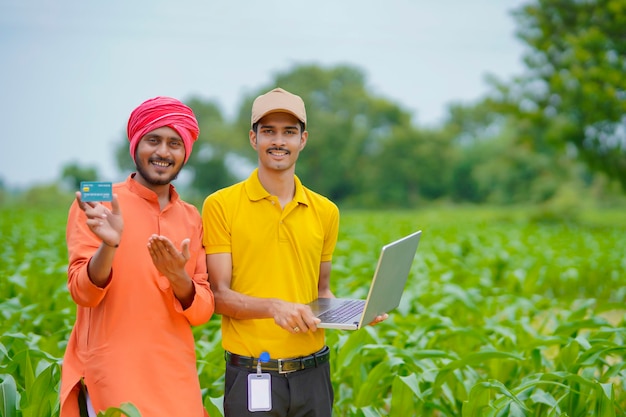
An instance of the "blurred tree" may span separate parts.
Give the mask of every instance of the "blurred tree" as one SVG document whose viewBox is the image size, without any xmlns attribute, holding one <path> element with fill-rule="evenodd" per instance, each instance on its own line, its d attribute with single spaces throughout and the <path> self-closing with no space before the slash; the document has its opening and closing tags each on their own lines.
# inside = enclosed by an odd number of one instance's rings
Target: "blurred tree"
<svg viewBox="0 0 626 417">
<path fill-rule="evenodd" d="M 557 146 L 561 151 L 568 150 L 568 144 L 592 169 L 602 171 L 621 182 L 622 188 L 626 191 L 626 75 L 626 2 L 622 0 L 535 0 L 514 13 L 519 25 L 518 37 L 530 47 L 525 59 L 527 72 L 511 85 L 500 84 L 500 91 L 513 110 L 522 117 L 519 134 L 540 150 L 548 146 Z"/>
<path fill-rule="evenodd" d="M 307 186 L 340 204 L 371 208 L 384 207 L 413 207 L 422 200 L 449 199 L 460 202 L 523 203 L 541 202 L 558 197 L 561 185 L 569 181 L 570 190 L 599 183 L 586 171 L 578 169 L 574 161 L 576 147 L 565 144 L 579 133 L 588 134 L 588 125 L 575 126 L 569 119 L 571 109 L 562 105 L 554 117 L 549 117 L 558 107 L 539 107 L 549 99 L 531 88 L 532 77 L 517 80 L 509 85 L 493 80 L 493 95 L 472 105 L 452 105 L 448 117 L 440 128 L 420 129 L 412 124 L 410 113 L 391 101 L 376 95 L 368 88 L 364 74 L 359 69 L 344 65 L 327 68 L 311 65 L 299 65 L 275 75 L 270 83 L 244 95 L 234 121 L 226 120 L 216 103 L 195 97 L 184 100 L 194 109 L 200 125 L 200 136 L 184 172 L 191 174 L 185 196 L 199 204 L 209 193 L 245 178 L 256 165 L 256 154 L 249 144 L 250 114 L 252 102 L 256 96 L 278 86 L 300 95 L 307 105 L 309 142 L 297 165 L 297 173 Z M 125 170 L 134 170 L 134 164 L 128 154 L 128 140 L 124 138 L 117 149 L 117 164 Z M 599 160 L 607 155 L 596 154 Z"/>
<path fill-rule="evenodd" d="M 135 171 L 135 165 L 133 161 L 129 152 L 129 141 L 126 134 L 126 132 L 124 129 L 124 133 L 120 135 L 120 139 L 117 146 L 115 148 L 115 159 L 119 170 L 126 175 L 130 172 Z"/>
<path fill-rule="evenodd" d="M 496 155 L 486 155 L 482 144 L 496 139 L 507 119 L 494 112 L 491 104 L 486 101 L 482 101 L 473 105 L 464 105 L 454 104 L 448 107 L 448 115 L 443 125 L 442 134 L 449 139 L 454 150 L 454 160 L 449 163 L 452 177 L 448 195 L 454 201 L 465 201 L 477 203 L 484 201 L 486 196 L 481 191 L 473 176 L 475 169 Z"/>
<path fill-rule="evenodd" d="M 4 180 L 1 177 L 0 180 L 0 206 L 5 204 L 7 200 L 7 192 Z"/>
<path fill-rule="evenodd" d="M 237 175 L 237 168 L 231 165 L 228 157 L 248 141 L 240 140 L 237 136 L 247 138 L 247 131 L 236 135 L 232 125 L 226 122 L 217 103 L 211 102 L 204 102 L 199 98 L 195 97 L 185 101 L 193 110 L 198 120 L 200 131 L 200 136 L 194 145 L 194 149 L 187 164 L 188 168 L 193 172 L 193 179 L 190 186 L 199 196 L 206 195 L 214 191 L 234 183 L 239 179 Z"/>
<path fill-rule="evenodd" d="M 367 206 L 406 207 L 413 207 L 423 200 L 434 200 L 450 194 L 453 168 L 455 160 L 455 152 L 448 137 L 442 135 L 440 131 L 422 131 L 415 129 L 401 128 L 392 130 L 391 134 L 381 143 L 380 150 L 361 173 L 366 182 L 363 189 L 359 192 L 364 196 L 377 196 L 374 200 L 370 198 L 361 201 Z"/>
<path fill-rule="evenodd" d="M 480 164 L 475 164 L 470 176 L 475 188 L 479 203 L 506 204 L 531 204 L 547 201 L 556 194 L 559 184 L 553 164 L 557 163 L 545 154 L 539 154 L 526 147 L 511 142 L 510 137 L 502 136 L 494 140 L 480 143 L 472 149 L 470 153 L 476 162 L 477 156 L 482 160 Z"/>
<path fill-rule="evenodd" d="M 63 166 L 61 177 L 63 183 L 71 190 L 79 190 L 81 181 L 97 181 L 99 176 L 96 167 L 86 166 L 82 166 L 76 162 L 72 162 Z"/>
<path fill-rule="evenodd" d="M 48 184 L 37 184 L 30 187 L 17 198 L 17 202 L 26 206 L 43 208 L 48 207 L 59 207 L 59 205 L 65 205 L 68 209 L 74 198 L 74 194 L 64 190 L 55 183 Z M 79 189 L 77 188 L 71 191 Z"/>
<path fill-rule="evenodd" d="M 501 114 L 494 111 L 494 104 L 489 100 L 483 100 L 472 106 L 453 105 L 449 109 L 449 115 L 444 125 L 444 134 L 452 137 L 454 142 L 455 158 L 449 165 L 453 173 L 451 196 L 453 200 L 480 203 L 510 204 L 517 203 L 537 203 L 552 199 L 561 184 L 574 175 L 576 163 L 568 155 L 556 151 L 553 147 L 545 146 L 540 150 L 536 143 L 519 140 L 519 120 L 511 115 Z"/>
</svg>

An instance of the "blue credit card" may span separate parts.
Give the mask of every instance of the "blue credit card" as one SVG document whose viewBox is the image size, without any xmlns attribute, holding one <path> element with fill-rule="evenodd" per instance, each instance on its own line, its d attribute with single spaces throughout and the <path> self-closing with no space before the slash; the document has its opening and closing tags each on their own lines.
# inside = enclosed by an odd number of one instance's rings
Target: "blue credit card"
<svg viewBox="0 0 626 417">
<path fill-rule="evenodd" d="M 88 181 L 82 181 L 80 185 L 81 197 L 82 202 L 95 202 L 112 201 L 112 182 Z"/>
</svg>

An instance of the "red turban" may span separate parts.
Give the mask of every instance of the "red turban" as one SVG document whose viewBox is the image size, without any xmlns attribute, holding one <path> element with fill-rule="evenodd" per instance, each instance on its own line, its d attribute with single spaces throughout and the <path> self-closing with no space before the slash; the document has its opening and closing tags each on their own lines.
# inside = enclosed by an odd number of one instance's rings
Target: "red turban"
<svg viewBox="0 0 626 417">
<path fill-rule="evenodd" d="M 199 137 L 199 129 L 197 121 L 192 109 L 176 99 L 168 97 L 155 97 L 144 102 L 135 109 L 131 114 L 128 122 L 127 131 L 128 138 L 130 142 L 130 152 L 131 156 L 135 161 L 135 153 L 139 140 L 146 134 L 156 129 L 166 126 L 175 130 L 181 137 L 183 141 L 185 149 L 185 163 L 187 162 L 192 150 L 193 142 Z"/>
</svg>

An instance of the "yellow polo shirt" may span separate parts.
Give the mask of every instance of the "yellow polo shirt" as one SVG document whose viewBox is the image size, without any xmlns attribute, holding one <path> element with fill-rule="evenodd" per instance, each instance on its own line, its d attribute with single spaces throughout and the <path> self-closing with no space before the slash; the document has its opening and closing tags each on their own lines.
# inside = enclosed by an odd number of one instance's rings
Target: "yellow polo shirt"
<svg viewBox="0 0 626 417">
<path fill-rule="evenodd" d="M 256 169 L 247 180 L 213 193 L 204 200 L 202 214 L 206 254 L 231 253 L 233 266 L 231 286 L 233 290 L 250 296 L 266 298 L 277 298 L 292 302 L 307 303 L 317 298 L 320 263 L 331 260 L 337 240 L 339 220 L 339 211 L 336 205 L 327 198 L 304 187 L 299 179 L 295 177 L 295 195 L 293 200 L 282 209 L 276 196 L 271 195 L 261 186 Z M 275 324 L 273 319 L 238 320 L 223 315 L 222 320 L 222 344 L 225 350 L 241 355 L 256 357 L 266 350 L 273 359 L 303 356 L 314 352 L 325 346 L 324 331 L 291 334 Z"/>
</svg>

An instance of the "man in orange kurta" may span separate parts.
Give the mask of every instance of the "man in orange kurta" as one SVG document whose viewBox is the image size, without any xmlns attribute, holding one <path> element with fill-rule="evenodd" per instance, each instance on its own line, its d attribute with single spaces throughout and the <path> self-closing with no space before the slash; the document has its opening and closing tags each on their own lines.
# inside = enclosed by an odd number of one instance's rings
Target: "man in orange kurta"
<svg viewBox="0 0 626 417">
<path fill-rule="evenodd" d="M 171 183 L 187 160 L 199 132 L 192 110 L 176 99 L 157 97 L 141 104 L 131 115 L 128 125 L 129 148 L 138 170 L 121 183 L 114 184 L 112 203 L 81 202 L 79 191 L 69 211 L 66 235 L 69 255 L 68 288 L 77 306 L 77 316 L 64 357 L 61 388 L 61 417 L 79 417 L 81 408 L 98 412 L 130 401 L 144 417 L 173 416 L 200 417 L 208 415 L 203 406 L 197 371 L 194 340 L 191 326 L 208 322 L 214 310 L 213 294 L 207 280 L 206 259 L 202 245 L 202 222 L 197 208 L 182 201 Z"/>
</svg>

